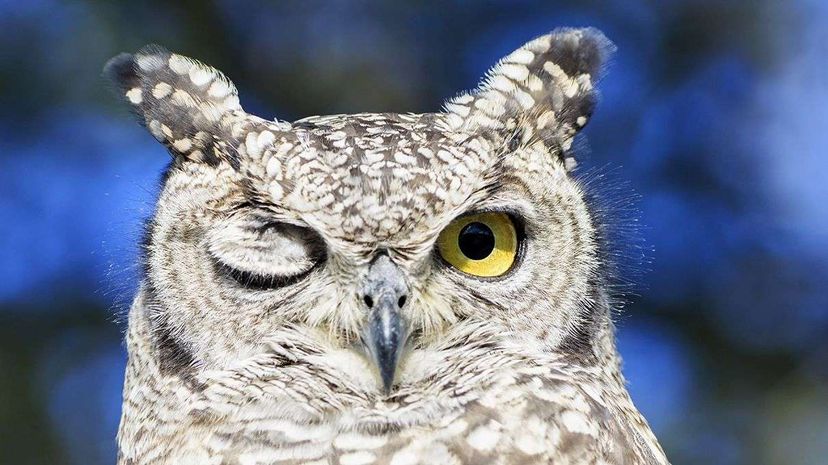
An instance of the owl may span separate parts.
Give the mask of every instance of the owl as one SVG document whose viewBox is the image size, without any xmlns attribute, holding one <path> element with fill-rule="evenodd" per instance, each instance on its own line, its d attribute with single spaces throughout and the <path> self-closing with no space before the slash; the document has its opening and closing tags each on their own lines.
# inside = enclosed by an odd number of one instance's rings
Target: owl
<svg viewBox="0 0 828 465">
<path fill-rule="evenodd" d="M 451 98 L 439 112 L 420 114 L 370 113 L 309 117 L 292 122 L 264 119 L 244 112 L 233 84 L 220 71 L 157 46 L 114 57 L 103 70 L 144 126 L 173 155 L 143 242 L 143 277 L 128 317 L 128 353 L 118 445 L 120 465 L 181 464 L 215 465 L 292 464 L 342 465 L 489 464 L 665 464 L 668 459 L 627 393 L 614 340 L 612 278 L 601 222 L 576 175 L 573 140 L 590 119 L 597 101 L 596 81 L 614 46 L 596 29 L 559 29 L 530 41 L 495 64 L 475 90 Z"/>
</svg>

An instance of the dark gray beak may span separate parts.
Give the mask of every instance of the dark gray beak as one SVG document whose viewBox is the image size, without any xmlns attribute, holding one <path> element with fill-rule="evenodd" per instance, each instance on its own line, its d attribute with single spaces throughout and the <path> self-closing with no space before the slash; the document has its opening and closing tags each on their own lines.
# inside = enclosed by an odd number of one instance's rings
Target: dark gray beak
<svg viewBox="0 0 828 465">
<path fill-rule="evenodd" d="M 407 326 L 401 312 L 408 299 L 408 287 L 402 273 L 387 255 L 380 255 L 370 266 L 362 294 L 362 299 L 368 314 L 362 334 L 362 341 L 368 353 L 377 367 L 386 394 L 390 392 L 393 385 L 398 363 L 407 339 Z"/>
</svg>

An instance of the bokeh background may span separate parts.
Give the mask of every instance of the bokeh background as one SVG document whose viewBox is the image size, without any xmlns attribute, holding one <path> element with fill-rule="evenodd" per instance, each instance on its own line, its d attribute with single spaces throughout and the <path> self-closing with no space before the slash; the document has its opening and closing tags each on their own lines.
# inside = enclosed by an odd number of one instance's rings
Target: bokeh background
<svg viewBox="0 0 828 465">
<path fill-rule="evenodd" d="M 534 37 L 560 25 L 601 27 L 619 48 L 602 86 L 604 99 L 588 129 L 583 171 L 601 177 L 611 200 L 636 206 L 617 213 L 638 229 L 626 255 L 637 282 L 618 321 L 620 345 L 633 398 L 650 421 L 674 464 L 828 464 L 828 63 L 828 3 L 820 0 L 756 1 L 689 0 L 557 1 L 346 2 L 154 1 L 133 2 L 30 0 L 0 0 L 0 464 L 113 464 L 125 357 L 122 316 L 137 282 L 136 245 L 143 220 L 149 217 L 168 156 L 107 90 L 99 71 L 109 57 L 154 41 L 225 70 L 240 89 L 242 103 L 248 111 L 289 120 L 313 114 L 371 111 L 432 111 L 459 90 L 470 88 L 497 59 Z"/>
</svg>

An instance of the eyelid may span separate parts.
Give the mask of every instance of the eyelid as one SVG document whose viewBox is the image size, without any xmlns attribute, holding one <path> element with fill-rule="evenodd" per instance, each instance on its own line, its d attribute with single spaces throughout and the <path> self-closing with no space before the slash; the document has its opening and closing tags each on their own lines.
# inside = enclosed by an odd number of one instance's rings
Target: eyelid
<svg viewBox="0 0 828 465">
<path fill-rule="evenodd" d="M 275 222 L 268 218 L 247 215 L 225 218 L 208 231 L 204 241 L 207 251 L 219 269 L 241 283 L 247 285 L 253 282 L 260 282 L 265 284 L 247 287 L 277 287 L 289 284 L 295 277 L 305 275 L 325 260 L 326 252 L 320 237 L 311 229 L 287 223 Z"/>
<path fill-rule="evenodd" d="M 231 267 L 214 259 L 215 266 L 229 276 L 238 283 L 247 288 L 262 290 L 267 290 L 284 287 L 299 282 L 312 272 L 319 266 L 321 262 L 317 262 L 311 267 L 303 272 L 288 276 L 266 276 L 242 271 Z"/>
<path fill-rule="evenodd" d="M 533 222 L 538 218 L 538 213 L 535 204 L 527 199 L 526 194 L 522 191 L 517 191 L 507 188 L 503 188 L 490 196 L 477 202 L 451 220 L 465 215 L 489 212 L 495 212 L 504 213 L 509 215 L 524 222 Z"/>
<path fill-rule="evenodd" d="M 467 211 L 451 219 L 443 228 L 465 217 L 487 213 L 501 213 L 507 215 L 512 221 L 515 227 L 519 239 L 523 239 L 526 235 L 527 223 L 531 223 L 534 219 L 534 215 L 528 212 L 527 209 L 512 204 L 500 206 L 496 205 L 490 206 Z M 532 215 L 527 220 L 527 214 Z"/>
</svg>

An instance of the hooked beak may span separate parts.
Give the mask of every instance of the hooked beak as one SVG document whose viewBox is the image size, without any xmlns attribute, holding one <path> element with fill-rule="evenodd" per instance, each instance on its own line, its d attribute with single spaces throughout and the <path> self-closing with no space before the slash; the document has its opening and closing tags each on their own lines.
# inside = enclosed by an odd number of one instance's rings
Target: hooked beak
<svg viewBox="0 0 828 465">
<path fill-rule="evenodd" d="M 407 326 L 401 312 L 408 299 L 409 290 L 403 272 L 384 254 L 377 257 L 370 267 L 362 291 L 362 299 L 368 313 L 361 336 L 367 352 L 377 368 L 386 394 L 391 390 L 401 355 L 407 339 Z"/>
<path fill-rule="evenodd" d="M 391 299 L 383 299 L 375 304 L 369 316 L 363 335 L 363 341 L 370 356 L 378 369 L 385 393 L 389 393 L 391 389 L 402 350 L 405 345 L 407 335 L 405 325 L 396 302 Z"/>
</svg>

